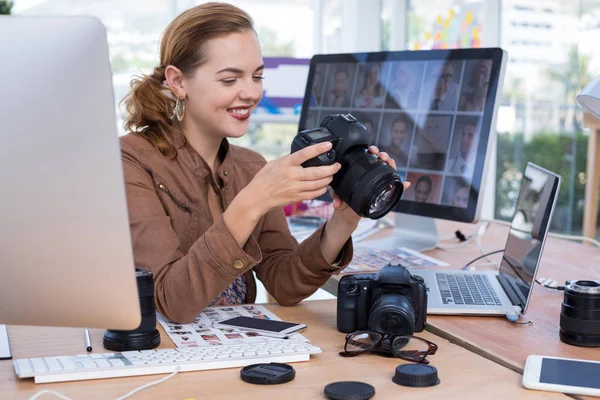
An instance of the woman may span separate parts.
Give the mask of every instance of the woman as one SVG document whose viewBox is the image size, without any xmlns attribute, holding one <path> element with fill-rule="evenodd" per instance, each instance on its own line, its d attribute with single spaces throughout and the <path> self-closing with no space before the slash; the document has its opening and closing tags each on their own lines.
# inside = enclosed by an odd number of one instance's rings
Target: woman
<svg viewBox="0 0 600 400">
<path fill-rule="evenodd" d="M 248 128 L 248 119 L 262 98 L 263 64 L 259 42 L 250 17 L 240 9 L 227 4 L 207 3 L 188 10 L 177 17 L 164 31 L 160 48 L 160 64 L 152 74 L 132 81 L 131 91 L 125 99 L 128 112 L 125 127 L 130 133 L 121 139 L 130 223 L 136 266 L 152 270 L 155 281 L 155 301 L 158 310 L 169 319 L 181 323 L 191 322 L 207 305 L 251 303 L 255 301 L 256 289 L 253 272 L 281 305 L 293 305 L 316 291 L 331 275 L 347 265 L 352 256 L 351 234 L 357 226 L 360 217 L 335 197 L 333 217 L 299 246 L 290 234 L 283 210 L 284 205 L 313 198 L 326 192 L 333 175 L 341 167 L 337 164 L 315 168 L 302 168 L 301 163 L 329 150 L 331 144 L 322 143 L 268 163 L 257 153 L 229 144 L 227 139 L 243 136 Z M 381 159 L 393 164 L 385 153 L 379 153 Z"/>
<path fill-rule="evenodd" d="M 382 108 L 385 100 L 385 90 L 383 86 L 380 82 L 380 76 L 381 68 L 379 64 L 370 64 L 366 68 L 362 87 L 354 101 L 354 106 L 360 108 Z"/>
</svg>

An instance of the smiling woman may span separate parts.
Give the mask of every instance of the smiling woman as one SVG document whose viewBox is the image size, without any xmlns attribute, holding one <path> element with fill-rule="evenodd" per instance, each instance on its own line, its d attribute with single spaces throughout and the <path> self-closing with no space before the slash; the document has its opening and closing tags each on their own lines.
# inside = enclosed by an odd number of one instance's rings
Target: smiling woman
<svg viewBox="0 0 600 400">
<path fill-rule="evenodd" d="M 311 295 L 333 274 L 348 264 L 352 256 L 351 234 L 356 228 L 360 217 L 338 199 L 334 203 L 335 210 L 332 217 L 310 237 L 299 245 L 290 233 L 283 210 L 284 205 L 314 198 L 325 193 L 340 164 L 303 169 L 302 163 L 329 150 L 332 143 L 321 143 L 267 163 L 262 156 L 250 150 L 229 144 L 227 139 L 241 137 L 247 132 L 250 117 L 262 97 L 263 62 L 259 40 L 249 15 L 237 7 L 222 3 L 207 3 L 187 10 L 172 21 L 163 34 L 160 49 L 160 64 L 151 75 L 135 78 L 124 101 L 128 112 L 126 128 L 130 133 L 121 138 L 121 143 L 131 232 L 136 266 L 151 270 L 155 278 L 155 299 L 157 309 L 170 320 L 182 323 L 191 322 L 206 306 L 254 302 L 257 294 L 253 271 L 271 295 L 282 305 L 292 305 Z M 393 161 L 383 152 L 379 156 L 393 165 Z"/>
</svg>

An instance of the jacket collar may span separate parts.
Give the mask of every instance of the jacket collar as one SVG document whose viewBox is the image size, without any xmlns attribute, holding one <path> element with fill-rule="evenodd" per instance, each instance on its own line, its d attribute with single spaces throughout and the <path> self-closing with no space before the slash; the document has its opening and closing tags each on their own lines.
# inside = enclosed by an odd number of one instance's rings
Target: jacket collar
<svg viewBox="0 0 600 400">
<path fill-rule="evenodd" d="M 200 179 L 211 179 L 211 168 L 206 162 L 191 146 L 187 141 L 183 133 L 177 130 L 172 137 L 172 142 L 177 151 L 177 158 L 183 163 Z M 217 171 L 222 180 L 225 176 L 229 176 L 233 171 L 233 147 L 229 144 L 228 140 L 224 138 L 219 149 L 218 156 L 223 160 Z M 227 178 L 222 181 L 227 182 Z"/>
</svg>

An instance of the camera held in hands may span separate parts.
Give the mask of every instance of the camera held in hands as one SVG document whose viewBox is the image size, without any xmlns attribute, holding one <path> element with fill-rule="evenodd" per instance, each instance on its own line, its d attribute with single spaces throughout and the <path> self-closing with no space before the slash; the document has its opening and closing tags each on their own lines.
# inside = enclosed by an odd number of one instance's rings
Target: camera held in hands
<svg viewBox="0 0 600 400">
<path fill-rule="evenodd" d="M 560 319 L 560 330 L 559 334 L 561 341 L 573 345 L 585 347 L 600 347 L 600 281 L 596 280 L 573 280 L 568 282 L 565 288 L 564 299 L 562 305 Z"/>
<path fill-rule="evenodd" d="M 375 219 L 383 217 L 396 206 L 404 190 L 399 174 L 391 167 L 377 156 L 368 151 L 368 136 L 366 128 L 350 114 L 337 114 L 328 116 L 323 119 L 319 128 L 300 131 L 293 140 L 291 148 L 292 153 L 315 144 L 328 141 L 333 145 L 331 150 L 303 163 L 303 167 L 309 167 L 329 165 L 339 162 L 342 167 L 334 176 L 331 186 L 340 199 L 346 203 L 360 216 Z"/>
<path fill-rule="evenodd" d="M 136 268 L 136 278 L 140 303 L 140 308 L 142 320 L 140 326 L 133 330 L 128 331 L 114 330 L 107 330 L 104 335 L 103 340 L 103 345 L 106 349 L 114 351 L 123 351 L 153 349 L 159 346 L 160 342 L 160 334 L 156 328 L 156 312 L 154 302 L 154 285 L 152 272 L 146 269 Z"/>
<path fill-rule="evenodd" d="M 411 335 L 424 329 L 426 325 L 427 297 L 427 290 L 422 278 L 411 274 L 406 268 L 399 264 L 395 265 L 387 264 L 376 274 L 345 275 L 341 278 L 338 285 L 337 310 L 337 326 L 339 331 L 346 333 L 367 330 L 395 335 Z"/>
</svg>

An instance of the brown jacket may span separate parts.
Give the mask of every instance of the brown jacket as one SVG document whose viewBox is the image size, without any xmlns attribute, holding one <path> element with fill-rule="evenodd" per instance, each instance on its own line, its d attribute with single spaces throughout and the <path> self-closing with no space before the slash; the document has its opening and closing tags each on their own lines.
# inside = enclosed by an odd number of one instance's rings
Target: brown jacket
<svg viewBox="0 0 600 400">
<path fill-rule="evenodd" d="M 136 267 L 149 269 L 154 275 L 156 308 L 167 318 L 180 323 L 190 322 L 238 276 L 245 273 L 247 284 L 246 303 L 253 303 L 256 296 L 256 285 L 253 270 L 271 295 L 282 305 L 293 305 L 315 292 L 330 276 L 348 264 L 352 257 L 352 241 L 348 241 L 344 247 L 339 267 L 333 267 L 324 259 L 320 249 L 321 228 L 299 245 L 290 232 L 282 209 L 271 211 L 260 220 L 246 244 L 241 249 L 221 219 L 213 221 L 208 205 L 208 189 L 211 184 L 221 199 L 224 209 L 266 163 L 263 157 L 252 151 L 222 141 L 226 154 L 217 174 L 223 181 L 223 187 L 217 186 L 207 164 L 185 140 L 182 134 L 177 134 L 173 140 L 179 156 L 174 159 L 165 157 L 140 135 L 129 134 L 120 138 L 133 249 Z"/>
</svg>

